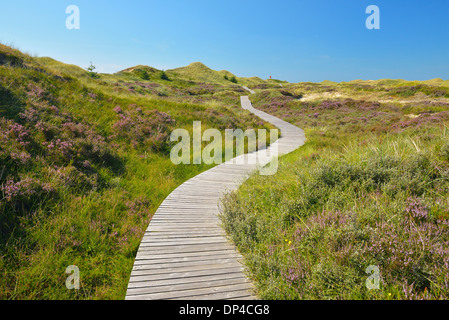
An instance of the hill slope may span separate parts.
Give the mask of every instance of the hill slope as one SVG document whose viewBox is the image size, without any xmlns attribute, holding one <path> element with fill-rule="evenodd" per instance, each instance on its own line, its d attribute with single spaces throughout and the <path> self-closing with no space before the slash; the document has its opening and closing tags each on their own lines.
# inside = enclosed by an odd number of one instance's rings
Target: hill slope
<svg viewBox="0 0 449 320">
<path fill-rule="evenodd" d="M 170 133 L 176 128 L 185 128 L 191 132 L 193 121 L 201 120 L 203 130 L 210 128 L 263 128 L 261 121 L 239 107 L 239 92 L 225 86 L 209 86 L 207 90 L 194 83 L 185 88 L 177 81 L 146 81 L 132 75 L 105 75 L 89 76 L 88 72 L 76 66 L 67 65 L 50 58 L 33 58 L 9 47 L 0 46 L 0 299 L 123 299 L 137 248 L 145 230 L 156 208 L 171 191 L 187 179 L 211 167 L 206 165 L 174 165 L 170 160 Z M 80 269 L 81 290 L 66 290 L 66 268 L 74 264 Z M 188 89 L 196 96 L 187 94 Z"/>
<path fill-rule="evenodd" d="M 167 74 L 168 74 L 175 78 L 179 78 L 187 80 L 221 84 L 226 85 L 233 84 L 230 80 L 234 77 L 236 80 L 236 84 L 245 85 L 255 85 L 264 83 L 265 81 L 259 78 L 255 77 L 250 78 L 240 77 L 236 76 L 230 72 L 225 70 L 217 71 L 211 69 L 202 63 L 200 62 L 194 62 L 187 66 L 169 70 L 167 70 Z M 225 75 L 227 78 L 226 80 Z"/>
<path fill-rule="evenodd" d="M 277 175 L 267 177 L 254 175 L 244 183 L 238 191 L 229 195 L 223 202 L 223 225 L 242 254 L 250 277 L 257 286 L 258 296 L 263 299 L 322 299 L 326 300 L 377 299 L 449 299 L 449 147 L 449 89 L 439 81 L 423 82 L 395 80 L 353 81 L 349 83 L 308 83 L 290 84 L 282 88 L 265 88 L 251 96 L 254 107 L 283 119 L 305 130 L 307 141 L 302 148 L 280 159 Z M 366 282 L 376 275 L 379 280 L 378 290 L 370 290 Z"/>
</svg>

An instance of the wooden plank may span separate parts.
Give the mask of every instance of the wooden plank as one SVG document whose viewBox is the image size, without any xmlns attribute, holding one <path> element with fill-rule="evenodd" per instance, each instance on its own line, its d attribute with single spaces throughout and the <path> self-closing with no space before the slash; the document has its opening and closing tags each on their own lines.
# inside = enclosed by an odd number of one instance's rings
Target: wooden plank
<svg viewBox="0 0 449 320">
<path fill-rule="evenodd" d="M 184 256 L 178 257 L 171 257 L 165 258 L 155 259 L 151 257 L 144 259 L 140 258 L 135 260 L 134 266 L 150 264 L 163 264 L 170 263 L 175 264 L 181 262 L 191 262 L 202 261 L 222 259 L 239 259 L 241 258 L 238 254 L 230 252 L 232 253 L 222 254 L 208 255 L 188 257 Z"/>
<path fill-rule="evenodd" d="M 218 236 L 204 236 L 200 238 L 194 238 L 190 237 L 178 238 L 156 237 L 147 237 L 149 238 L 143 240 L 142 243 L 163 243 L 161 244 L 170 243 L 177 243 L 181 244 L 185 243 L 188 244 L 187 241 L 193 243 L 213 243 L 217 241 L 223 242 L 227 240 L 221 235 Z"/>
<path fill-rule="evenodd" d="M 163 232 L 159 234 L 155 233 L 156 232 L 151 233 L 151 238 L 154 239 L 164 239 L 168 240 L 177 239 L 199 239 L 208 237 L 219 236 L 225 236 L 225 234 L 219 230 L 218 229 L 215 231 L 210 231 L 202 233 L 203 232 L 191 232 L 182 234 L 173 232 L 169 233 L 170 232 Z M 145 239 L 145 240 L 149 237 L 146 237 Z"/>
<path fill-rule="evenodd" d="M 247 283 L 242 283 L 238 284 L 226 285 L 215 287 L 204 288 L 198 289 L 191 289 L 160 293 L 147 294 L 137 295 L 132 295 L 128 297 L 132 299 L 137 298 L 147 300 L 170 299 L 177 298 L 188 298 L 190 299 L 195 296 L 208 295 L 219 293 L 228 293 L 228 295 L 232 295 L 231 292 L 239 292 L 240 295 L 242 290 L 243 291 L 250 289 L 251 285 Z"/>
<path fill-rule="evenodd" d="M 196 261 L 189 261 L 191 260 L 174 262 L 172 261 L 165 263 L 152 263 L 150 260 L 149 263 L 145 264 L 134 265 L 133 271 L 150 270 L 157 270 L 162 269 L 166 270 L 168 269 L 200 266 L 205 266 L 221 264 L 225 265 L 229 265 L 234 264 L 236 260 L 233 256 L 232 258 L 222 259 L 204 259 Z"/>
<path fill-rule="evenodd" d="M 189 257 L 193 258 L 205 256 L 210 256 L 230 254 L 235 254 L 240 256 L 235 250 L 234 248 L 230 248 L 226 249 L 213 251 L 193 252 L 181 253 L 180 252 L 160 254 L 150 254 L 138 253 L 136 257 L 135 262 L 136 263 L 140 260 L 146 260 L 150 259 L 155 260 L 161 259 L 178 258 L 183 257 L 187 258 Z"/>
<path fill-rule="evenodd" d="M 165 241 L 161 241 L 147 240 L 150 242 L 144 242 L 140 245 L 144 248 L 149 248 L 153 247 L 162 248 L 170 248 L 174 246 L 185 245 L 207 245 L 226 244 L 228 243 L 227 239 L 223 238 L 215 240 L 204 241 L 200 239 L 186 240 Z"/>
<path fill-rule="evenodd" d="M 230 244 L 226 244 L 222 243 L 223 244 L 207 245 L 184 245 L 176 246 L 154 247 L 140 247 L 138 252 L 150 254 L 149 253 L 159 254 L 170 253 L 186 253 L 210 251 L 217 251 L 225 249 L 234 249 Z"/>
<path fill-rule="evenodd" d="M 255 300 L 254 296 L 249 295 L 248 290 L 248 289 L 244 290 L 235 291 L 227 292 L 222 292 L 204 295 L 189 296 L 188 299 L 191 300 Z M 188 297 L 181 297 L 179 298 L 175 298 L 169 300 L 184 300 Z"/>
<path fill-rule="evenodd" d="M 172 279 L 182 279 L 180 280 L 187 279 L 193 277 L 207 276 L 212 275 L 216 275 L 229 274 L 237 272 L 241 274 L 242 269 L 241 265 L 237 267 L 231 267 L 212 269 L 181 272 L 172 272 L 164 274 L 152 274 L 136 275 L 132 275 L 130 279 L 130 283 L 135 282 L 149 282 L 157 280 Z"/>
<path fill-rule="evenodd" d="M 212 229 L 214 230 L 209 230 L 202 232 L 190 231 L 186 231 L 182 233 L 181 233 L 174 231 L 167 231 L 169 230 L 161 231 L 147 231 L 146 233 L 147 237 L 151 236 L 156 238 L 160 237 L 169 238 L 182 238 L 187 237 L 185 238 L 198 237 L 205 237 L 217 235 L 225 235 L 223 230 L 217 229 Z"/>
<path fill-rule="evenodd" d="M 131 277 L 135 276 L 144 275 L 166 274 L 175 273 L 179 273 L 197 271 L 201 271 L 217 269 L 228 268 L 239 267 L 243 270 L 241 264 L 237 262 L 233 262 L 225 264 L 207 264 L 191 266 L 181 266 L 179 267 L 173 266 L 169 268 L 159 269 L 150 269 L 132 270 Z M 138 267 L 143 267 L 142 265 Z"/>
<path fill-rule="evenodd" d="M 207 281 L 186 282 L 180 283 L 155 286 L 137 288 L 133 288 L 128 291 L 129 295 L 149 294 L 162 293 L 175 292 L 184 290 L 205 289 L 203 288 L 219 287 L 229 285 L 236 285 L 244 283 L 247 281 L 244 276 L 240 275 L 238 277 L 225 279 L 215 279 Z"/>
<path fill-rule="evenodd" d="M 205 282 L 213 280 L 219 280 L 240 278 L 244 281 L 247 281 L 240 271 L 237 272 L 227 273 L 207 275 L 191 277 L 183 278 L 182 283 L 194 283 Z M 149 281 L 134 282 L 130 283 L 128 288 L 132 289 L 150 287 L 166 286 L 171 285 L 176 285 L 180 283 L 179 279 L 175 278 L 176 279 L 164 279 L 160 280 L 160 279 Z"/>
</svg>

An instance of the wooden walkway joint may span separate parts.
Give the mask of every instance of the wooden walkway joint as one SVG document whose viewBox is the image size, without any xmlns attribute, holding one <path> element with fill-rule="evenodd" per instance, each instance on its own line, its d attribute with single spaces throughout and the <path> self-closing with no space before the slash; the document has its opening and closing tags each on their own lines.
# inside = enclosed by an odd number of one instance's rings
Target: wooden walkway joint
<svg viewBox="0 0 449 320">
<path fill-rule="evenodd" d="M 185 300 L 216 299 L 233 299 L 240 300 L 255 299 L 252 286 L 246 277 L 241 261 L 242 257 L 228 240 L 220 224 L 219 215 L 219 199 L 227 192 L 237 189 L 244 180 L 257 168 L 258 164 L 250 161 L 236 162 L 235 158 L 198 175 L 182 184 L 169 195 L 158 208 L 147 229 L 139 248 L 128 285 L 126 297 L 127 300 L 181 299 Z M 247 160 L 251 157 L 260 156 L 259 167 L 267 164 L 271 159 L 263 156 L 269 154 L 276 145 L 279 155 L 289 153 L 305 143 L 305 135 L 303 130 L 271 115 L 253 108 L 247 96 L 242 96 L 241 106 L 281 130 L 281 137 L 265 150 L 260 150 L 243 156 Z M 245 87 L 251 93 L 255 92 Z"/>
</svg>

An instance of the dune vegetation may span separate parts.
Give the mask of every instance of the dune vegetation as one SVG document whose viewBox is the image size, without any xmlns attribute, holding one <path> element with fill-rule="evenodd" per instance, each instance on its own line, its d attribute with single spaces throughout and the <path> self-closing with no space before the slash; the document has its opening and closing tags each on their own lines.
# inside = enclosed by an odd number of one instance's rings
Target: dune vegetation
<svg viewBox="0 0 449 320">
<path fill-rule="evenodd" d="M 209 128 L 224 129 L 273 128 L 240 107 L 240 96 L 249 94 L 241 87 L 246 85 L 257 92 L 249 97 L 255 107 L 305 129 L 307 141 L 303 147 L 281 158 L 278 173 L 272 176 L 252 175 L 239 190 L 225 196 L 221 204 L 223 226 L 244 257 L 248 275 L 255 283 L 259 297 L 265 299 L 448 299 L 449 293 L 449 81 L 441 79 L 424 81 L 390 80 L 356 80 L 348 82 L 290 83 L 274 79 L 242 78 L 224 70 L 217 72 L 198 62 L 173 70 L 159 70 L 149 66 L 138 65 L 113 74 L 97 74 L 94 65 L 82 67 L 63 63 L 47 57 L 33 57 L 7 46 L 0 45 L 0 299 L 123 299 L 139 243 L 157 207 L 169 193 L 184 181 L 211 167 L 207 165 L 174 165 L 170 160 L 170 133 L 178 127 L 192 131 L 193 121 L 201 121 L 203 131 Z M 68 290 L 65 285 L 67 266 L 79 266 L 81 285 L 80 290 Z M 370 265 L 379 268 L 380 289 L 366 288 Z"/>
<path fill-rule="evenodd" d="M 49 58 L 35 58 L 0 44 L 0 299 L 123 299 L 139 243 L 154 212 L 166 196 L 181 183 L 210 167 L 206 165 L 174 165 L 170 160 L 170 133 L 176 128 L 192 129 L 193 121 L 201 120 L 203 130 L 210 128 L 223 129 L 272 128 L 240 107 L 240 96 L 245 90 L 234 84 L 208 83 L 181 79 L 168 72 L 168 78 L 162 77 L 162 71 L 149 67 L 138 66 L 115 74 L 97 74 L 94 67 L 87 71 L 77 66 L 65 64 Z M 80 269 L 80 290 L 68 290 L 64 284 L 68 276 L 64 270 L 74 264 Z"/>
<path fill-rule="evenodd" d="M 283 89 L 262 85 L 251 98 L 255 107 L 305 129 L 307 141 L 303 147 L 281 158 L 278 173 L 273 176 L 254 175 L 236 192 L 228 194 L 223 200 L 221 217 L 225 228 L 245 258 L 248 275 L 255 282 L 259 297 L 265 299 L 448 299 L 449 292 L 449 82 L 438 79 L 425 82 L 410 82 L 401 80 L 355 81 L 348 83 L 305 83 L 284 85 Z M 378 271 L 378 288 L 372 288 L 375 267 Z"/>
</svg>

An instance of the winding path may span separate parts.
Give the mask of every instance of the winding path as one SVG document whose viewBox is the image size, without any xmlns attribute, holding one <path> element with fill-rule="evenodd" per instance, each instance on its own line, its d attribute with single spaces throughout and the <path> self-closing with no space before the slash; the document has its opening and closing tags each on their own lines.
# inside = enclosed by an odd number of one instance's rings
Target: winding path
<svg viewBox="0 0 449 320">
<path fill-rule="evenodd" d="M 148 227 L 138 250 L 129 282 L 126 296 L 126 300 L 157 299 L 181 299 L 186 300 L 209 299 L 255 299 L 252 286 L 246 277 L 241 263 L 242 257 L 228 239 L 220 224 L 219 213 L 219 200 L 225 192 L 236 190 L 239 186 L 258 166 L 254 160 L 256 156 L 260 167 L 269 164 L 277 146 L 279 155 L 289 153 L 305 143 L 305 135 L 303 130 L 264 112 L 253 108 L 247 96 L 241 96 L 241 106 L 282 130 L 281 137 L 266 149 L 243 155 L 215 167 L 198 175 L 182 184 L 165 199 L 157 210 Z M 255 92 L 245 87 L 251 93 Z"/>
</svg>

